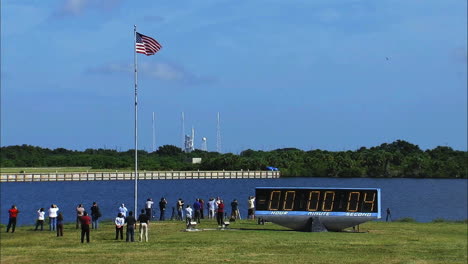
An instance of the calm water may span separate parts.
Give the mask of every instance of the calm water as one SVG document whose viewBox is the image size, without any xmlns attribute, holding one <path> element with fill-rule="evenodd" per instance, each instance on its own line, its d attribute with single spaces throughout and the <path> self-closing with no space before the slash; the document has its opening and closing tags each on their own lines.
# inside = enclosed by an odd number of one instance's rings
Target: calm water
<svg viewBox="0 0 468 264">
<path fill-rule="evenodd" d="M 283 179 L 249 179 L 227 180 L 143 180 L 138 183 L 139 194 L 138 207 L 143 208 L 145 200 L 151 197 L 157 203 L 163 195 L 168 200 L 169 218 L 171 213 L 171 208 L 179 197 L 191 205 L 198 196 L 206 201 L 211 197 L 220 196 L 228 205 L 234 198 L 239 200 L 242 217 L 247 213 L 247 197 L 254 194 L 255 187 L 273 187 L 277 186 L 294 187 L 337 187 L 364 188 L 369 187 L 382 188 L 382 211 L 390 207 L 394 219 L 406 217 L 410 217 L 422 222 L 427 222 L 437 218 L 441 218 L 449 220 L 462 220 L 467 219 L 467 188 L 468 180 L 452 179 L 381 179 L 359 178 L 347 179 L 325 178 L 299 178 Z M 75 220 L 75 207 L 81 202 L 88 211 L 93 201 L 99 203 L 104 219 L 113 219 L 117 213 L 117 209 L 121 203 L 125 203 L 129 210 L 133 210 L 134 198 L 134 181 L 97 181 L 95 182 L 45 182 L 23 183 L 0 183 L 1 198 L 0 219 L 4 225 L 8 222 L 8 210 L 12 204 L 16 204 L 20 212 L 18 219 L 18 225 L 29 225 L 35 222 L 37 208 L 49 208 L 52 203 L 57 204 L 68 223 Z"/>
</svg>

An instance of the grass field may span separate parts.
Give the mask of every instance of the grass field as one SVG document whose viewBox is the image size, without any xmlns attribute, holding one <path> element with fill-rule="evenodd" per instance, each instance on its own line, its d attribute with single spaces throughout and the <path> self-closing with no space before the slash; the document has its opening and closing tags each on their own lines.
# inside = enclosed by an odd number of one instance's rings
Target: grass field
<svg viewBox="0 0 468 264">
<path fill-rule="evenodd" d="M 253 221 L 243 220 L 232 223 L 229 230 L 218 230 L 214 220 L 205 220 L 196 228 L 203 229 L 212 229 L 198 232 L 184 232 L 184 223 L 175 221 L 155 222 L 150 223 L 150 242 L 127 243 L 123 240 L 115 241 L 115 226 L 110 222 L 101 223 L 100 230 L 91 231 L 91 243 L 80 244 L 80 232 L 71 224 L 65 225 L 64 237 L 57 237 L 53 231 L 34 231 L 32 226 L 18 227 L 15 233 L 6 233 L 3 225 L 0 239 L 1 245 L 0 253 L 1 263 L 213 263 L 217 262 L 232 263 L 467 263 L 467 223 L 439 223 L 371 222 L 361 225 L 359 233 L 341 232 L 310 233 L 293 231 L 273 224 L 258 225 Z"/>
</svg>

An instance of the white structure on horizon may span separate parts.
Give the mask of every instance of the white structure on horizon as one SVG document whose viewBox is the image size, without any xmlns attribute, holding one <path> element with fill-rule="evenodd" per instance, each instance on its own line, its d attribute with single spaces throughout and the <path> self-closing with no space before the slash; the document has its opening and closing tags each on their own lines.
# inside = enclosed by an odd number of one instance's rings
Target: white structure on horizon
<svg viewBox="0 0 468 264">
<path fill-rule="evenodd" d="M 194 136 L 195 134 L 193 126 L 192 128 L 192 132 L 191 136 L 187 135 L 185 135 L 184 150 L 187 153 L 189 153 L 195 150 L 194 145 Z"/>
<path fill-rule="evenodd" d="M 207 151 L 207 138 L 205 137 L 203 137 L 202 140 L 201 150 L 203 151 Z"/>
</svg>

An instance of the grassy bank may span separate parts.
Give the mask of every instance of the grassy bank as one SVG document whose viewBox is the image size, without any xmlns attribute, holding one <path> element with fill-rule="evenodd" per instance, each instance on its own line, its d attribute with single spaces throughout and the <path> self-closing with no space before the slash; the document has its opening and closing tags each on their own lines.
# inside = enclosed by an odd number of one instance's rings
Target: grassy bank
<svg viewBox="0 0 468 264">
<path fill-rule="evenodd" d="M 209 220 L 203 220 L 200 229 L 215 229 L 197 232 L 183 232 L 184 226 L 182 222 L 167 221 L 163 222 L 154 222 L 150 224 L 150 242 L 127 243 L 123 241 L 115 241 L 115 230 L 112 222 L 102 223 L 100 230 L 91 233 L 91 243 L 80 244 L 80 232 L 71 224 L 65 226 L 64 237 L 56 237 L 55 233 L 47 231 L 34 231 L 31 226 L 19 227 L 14 234 L 6 233 L 3 226 L 1 232 L 1 263 L 157 263 L 204 263 L 217 262 L 240 263 L 412 263 L 467 263 L 467 223 L 443 223 L 371 222 L 361 225 L 359 233 L 346 232 L 310 233 L 294 231 L 269 223 L 263 226 L 251 221 L 239 221 L 231 225 L 231 230 L 216 230 L 216 222 Z"/>
</svg>

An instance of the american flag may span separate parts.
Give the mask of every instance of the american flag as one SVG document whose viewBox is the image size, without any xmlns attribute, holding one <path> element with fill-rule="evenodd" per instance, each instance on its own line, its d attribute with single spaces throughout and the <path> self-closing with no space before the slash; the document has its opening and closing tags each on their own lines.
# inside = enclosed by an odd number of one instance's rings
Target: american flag
<svg viewBox="0 0 468 264">
<path fill-rule="evenodd" d="M 161 49 L 163 47 L 156 40 L 152 38 L 136 32 L 136 52 L 144 54 L 148 56 L 153 55 Z"/>
</svg>

